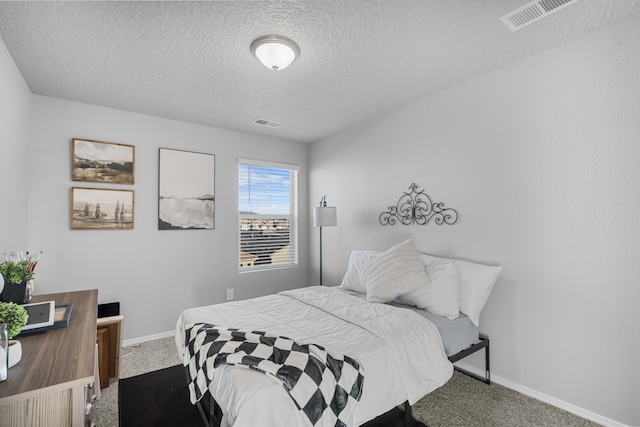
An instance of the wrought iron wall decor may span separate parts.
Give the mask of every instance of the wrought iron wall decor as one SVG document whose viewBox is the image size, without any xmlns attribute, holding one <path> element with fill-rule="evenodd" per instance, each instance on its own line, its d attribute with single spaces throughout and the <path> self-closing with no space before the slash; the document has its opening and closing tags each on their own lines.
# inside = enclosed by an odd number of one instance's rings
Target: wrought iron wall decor
<svg viewBox="0 0 640 427">
<path fill-rule="evenodd" d="M 418 186 L 414 183 L 409 186 L 410 192 L 404 192 L 395 206 L 390 206 L 386 212 L 382 212 L 379 217 L 379 222 L 383 225 L 393 225 L 398 221 L 405 225 L 415 224 L 426 225 L 433 218 L 435 223 L 439 225 L 445 224 L 452 225 L 456 223 L 458 219 L 458 213 L 455 209 L 449 208 L 445 208 L 443 202 L 439 202 L 433 203 L 430 198 L 423 190 L 417 191 Z"/>
</svg>

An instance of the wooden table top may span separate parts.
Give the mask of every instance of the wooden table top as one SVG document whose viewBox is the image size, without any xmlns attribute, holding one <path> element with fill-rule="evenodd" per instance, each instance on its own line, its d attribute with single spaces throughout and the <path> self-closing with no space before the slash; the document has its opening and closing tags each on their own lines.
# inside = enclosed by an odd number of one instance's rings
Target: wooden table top
<svg viewBox="0 0 640 427">
<path fill-rule="evenodd" d="M 9 369 L 8 379 L 0 384 L 0 404 L 9 397 L 46 388 L 74 382 L 91 382 L 94 373 L 98 289 L 91 290 L 39 295 L 34 295 L 32 302 L 55 301 L 55 306 L 73 304 L 69 325 L 65 328 L 53 329 L 40 333 L 16 337 L 22 344 L 22 358 L 17 365 Z"/>
</svg>

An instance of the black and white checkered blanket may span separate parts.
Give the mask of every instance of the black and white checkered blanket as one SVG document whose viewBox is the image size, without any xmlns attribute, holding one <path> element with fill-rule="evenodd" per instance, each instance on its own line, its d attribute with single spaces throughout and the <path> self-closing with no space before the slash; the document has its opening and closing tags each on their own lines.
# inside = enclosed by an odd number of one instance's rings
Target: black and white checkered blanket
<svg viewBox="0 0 640 427">
<path fill-rule="evenodd" d="M 361 396 L 364 378 L 358 363 L 347 356 L 330 354 L 322 346 L 311 344 L 299 344 L 288 338 L 263 332 L 220 327 L 205 323 L 197 323 L 185 329 L 185 341 L 188 345 L 184 355 L 183 365 L 189 368 L 191 401 L 195 404 L 205 394 L 217 368 L 223 364 L 247 367 L 270 376 L 280 382 L 293 400 L 298 409 L 304 413 L 312 426 L 345 427 L 351 425 L 354 406 Z"/>
</svg>

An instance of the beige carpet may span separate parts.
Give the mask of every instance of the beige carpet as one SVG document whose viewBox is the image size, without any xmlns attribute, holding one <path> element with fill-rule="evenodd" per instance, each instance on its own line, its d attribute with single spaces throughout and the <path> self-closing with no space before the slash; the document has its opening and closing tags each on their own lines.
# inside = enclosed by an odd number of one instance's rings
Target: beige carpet
<svg viewBox="0 0 640 427">
<path fill-rule="evenodd" d="M 415 418 L 431 427 L 474 426 L 483 427 L 542 426 L 565 427 L 574 426 L 595 427 L 600 425 L 497 384 L 488 385 L 463 374 L 455 372 L 451 380 L 441 388 L 431 393 L 422 399 L 413 406 L 413 414 Z"/>
<path fill-rule="evenodd" d="M 476 427 L 573 426 L 596 427 L 597 424 L 499 385 L 495 384 L 488 385 L 456 372 L 448 383 L 419 401 L 413 408 L 414 417 L 430 427 Z M 121 359 L 121 377 L 124 378 L 175 365 L 180 364 L 173 337 L 144 343 L 138 346 L 123 348 Z M 93 417 L 98 427 L 118 427 L 118 382 L 112 382 L 110 386 L 102 390 L 102 396 L 94 404 Z M 291 426 L 273 426 L 277 427 L 293 427 Z"/>
</svg>

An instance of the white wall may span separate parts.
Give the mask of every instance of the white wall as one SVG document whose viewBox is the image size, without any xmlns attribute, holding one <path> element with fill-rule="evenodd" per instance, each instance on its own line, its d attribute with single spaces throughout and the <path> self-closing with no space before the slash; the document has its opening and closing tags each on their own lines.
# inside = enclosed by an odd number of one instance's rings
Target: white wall
<svg viewBox="0 0 640 427">
<path fill-rule="evenodd" d="M 306 194 L 308 145 L 256 136 L 35 95 L 32 139 L 29 145 L 29 250 L 45 250 L 36 273 L 36 290 L 39 294 L 93 288 L 99 289 L 99 303 L 120 301 L 124 322 L 123 338 L 127 340 L 166 332 L 174 329 L 179 314 L 184 308 L 226 301 L 226 288 L 235 287 L 235 299 L 242 299 L 306 285 L 309 276 L 307 264 L 308 199 Z M 239 274 L 237 257 L 238 243 L 237 208 L 237 160 L 242 157 L 300 165 L 300 262 L 300 268 Z M 159 147 L 215 154 L 215 230 L 158 231 L 158 151 Z M 81 138 L 135 145 L 135 186 L 122 186 L 71 181 L 71 138 Z M 135 222 L 133 230 L 71 230 L 69 225 L 70 205 L 70 190 L 72 186 L 131 189 L 135 190 Z"/>
<path fill-rule="evenodd" d="M 633 19 L 481 77 L 312 145 L 310 156 L 310 195 L 312 202 L 324 194 L 338 209 L 338 226 L 324 229 L 324 282 L 340 283 L 351 249 L 384 249 L 411 236 L 422 252 L 502 265 L 504 269 L 481 319 L 481 331 L 491 336 L 493 373 L 509 381 L 614 421 L 640 426 L 640 366 L 637 362 L 640 351 L 640 229 L 637 217 L 640 210 L 640 15 Z M 413 181 L 435 199 L 459 211 L 460 222 L 452 226 L 380 226 L 377 216 L 394 203 Z M 312 275 L 317 273 L 317 230 L 311 240 Z M 482 358 L 476 356 L 471 363 L 481 367 Z"/>
<path fill-rule="evenodd" d="M 29 89 L 2 41 L 0 41 L 0 201 L 0 224 L 7 224 L 0 229 L 0 252 L 5 253 L 12 251 L 18 251 L 26 248 L 28 235 L 27 223 L 28 175 L 31 164 L 28 160 L 27 154 L 32 103 L 32 96 Z"/>
</svg>

